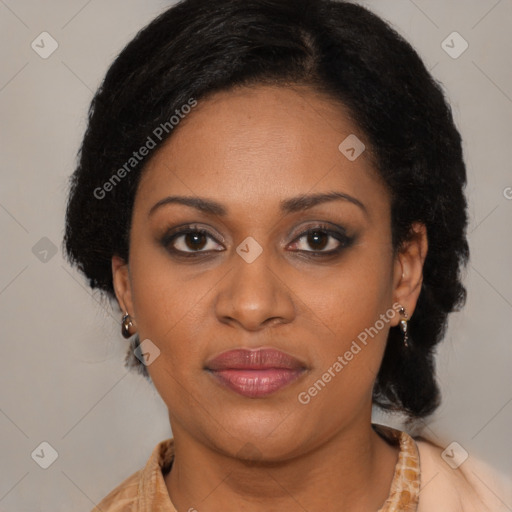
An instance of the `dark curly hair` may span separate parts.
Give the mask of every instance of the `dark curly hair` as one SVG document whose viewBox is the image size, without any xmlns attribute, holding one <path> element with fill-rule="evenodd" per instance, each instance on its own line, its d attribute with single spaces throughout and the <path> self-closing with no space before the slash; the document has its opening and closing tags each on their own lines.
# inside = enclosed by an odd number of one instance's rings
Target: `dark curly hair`
<svg viewBox="0 0 512 512">
<path fill-rule="evenodd" d="M 340 0 L 184 0 L 163 13 L 137 34 L 114 61 L 90 105 L 88 125 L 79 154 L 79 163 L 71 179 L 64 241 L 69 260 L 88 277 L 91 288 L 98 288 L 114 299 L 111 260 L 114 253 L 129 261 L 129 235 L 133 203 L 138 183 L 150 155 L 129 160 L 152 136 L 159 144 L 173 135 L 170 119 L 184 111 L 184 105 L 204 99 L 215 92 L 241 86 L 272 84 L 283 86 L 305 85 L 345 106 L 368 140 L 376 169 L 391 193 L 392 244 L 396 252 L 411 235 L 412 222 L 419 221 L 427 227 L 429 250 L 425 261 L 422 287 L 414 316 L 409 323 L 411 347 L 403 349 L 399 328 L 391 327 L 383 360 L 374 388 L 374 403 L 386 410 L 403 412 L 411 419 L 424 417 L 433 412 L 441 399 L 434 372 L 434 349 L 445 333 L 448 314 L 463 305 L 467 296 L 460 274 L 470 255 L 466 238 L 467 206 L 464 191 L 466 176 L 460 137 L 440 85 L 436 83 L 413 48 L 384 21 L 363 7 Z M 129 350 L 125 365 L 135 367 L 149 379 L 146 368 Z M 139 343 L 136 335 L 132 340 L 132 349 Z M 158 134 L 155 138 L 155 127 L 163 127 Z M 130 160 L 133 170 L 125 165 Z"/>
</svg>

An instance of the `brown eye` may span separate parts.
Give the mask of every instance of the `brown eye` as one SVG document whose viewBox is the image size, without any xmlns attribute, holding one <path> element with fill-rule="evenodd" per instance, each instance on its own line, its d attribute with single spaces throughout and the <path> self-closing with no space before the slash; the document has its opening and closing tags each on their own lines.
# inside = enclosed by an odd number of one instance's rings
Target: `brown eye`
<svg viewBox="0 0 512 512">
<path fill-rule="evenodd" d="M 197 232 L 192 232 L 183 235 L 184 245 L 192 250 L 199 250 L 203 248 L 206 244 L 207 240 L 207 236 L 205 234 Z"/>
<path fill-rule="evenodd" d="M 316 250 L 323 250 L 328 243 L 330 235 L 322 231 L 310 231 L 307 236 L 307 241 L 310 246 L 311 247 Z"/>
<path fill-rule="evenodd" d="M 333 255 L 340 252 L 345 248 L 350 246 L 354 239 L 348 236 L 343 231 L 336 231 L 331 229 L 326 226 L 319 226 L 308 230 L 296 238 L 292 245 L 292 250 L 300 252 L 309 253 L 314 256 Z"/>
<path fill-rule="evenodd" d="M 209 232 L 203 229 L 195 228 L 186 228 L 179 231 L 168 234 L 162 239 L 162 243 L 170 252 L 187 256 L 222 250 L 222 246 L 220 246 Z"/>
</svg>

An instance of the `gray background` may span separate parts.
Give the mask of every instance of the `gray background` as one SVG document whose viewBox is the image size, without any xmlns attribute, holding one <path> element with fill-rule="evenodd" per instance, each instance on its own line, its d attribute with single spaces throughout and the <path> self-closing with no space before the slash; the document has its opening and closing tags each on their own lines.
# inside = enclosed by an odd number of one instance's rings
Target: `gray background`
<svg viewBox="0 0 512 512">
<path fill-rule="evenodd" d="M 0 110 L 2 116 L 0 214 L 2 241 L 0 268 L 0 305 L 2 344 L 0 363 L 0 511 L 87 511 L 125 478 L 143 466 L 157 442 L 171 436 L 165 405 L 147 381 L 123 367 L 126 342 L 120 337 L 118 315 L 100 296 L 91 293 L 83 279 L 63 261 L 61 246 L 68 175 L 73 171 L 77 149 L 84 131 L 88 104 L 113 58 L 140 29 L 171 3 L 154 0 L 69 1 L 0 0 L 0 25 L 1 43 Z M 504 473 L 512 474 L 512 385 L 510 380 L 512 296 L 512 172 L 512 63 L 512 0 L 381 0 L 361 2 L 392 23 L 417 49 L 436 78 L 443 82 L 464 140 L 469 181 L 471 262 L 466 275 L 469 296 L 465 311 L 451 316 L 449 330 L 438 357 L 439 379 L 444 395 L 443 405 L 425 428 L 425 435 L 443 446 L 457 440 L 471 455 L 486 460 Z M 43 30 L 49 32 L 60 46 L 48 59 L 42 59 L 30 46 Z M 469 48 L 456 60 L 448 55 L 440 44 L 455 30 L 469 43 Z M 59 453 L 50 468 L 42 470 L 30 455 L 45 440 Z M 376 420 L 396 425 L 396 420 L 376 414 Z"/>
</svg>

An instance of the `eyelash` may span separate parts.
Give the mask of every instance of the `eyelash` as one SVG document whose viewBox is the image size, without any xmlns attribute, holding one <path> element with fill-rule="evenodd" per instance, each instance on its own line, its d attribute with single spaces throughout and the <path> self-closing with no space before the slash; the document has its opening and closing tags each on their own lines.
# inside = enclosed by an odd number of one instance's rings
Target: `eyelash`
<svg viewBox="0 0 512 512">
<path fill-rule="evenodd" d="M 335 231 L 331 229 L 325 224 L 320 224 L 310 228 L 298 235 L 291 243 L 295 243 L 305 237 L 314 233 L 323 233 L 333 238 L 338 241 L 340 245 L 336 249 L 328 251 L 308 251 L 298 250 L 293 252 L 306 253 L 310 257 L 315 257 L 319 258 L 337 255 L 347 248 L 351 246 L 355 239 L 348 236 L 341 231 Z M 171 247 L 172 243 L 181 236 L 189 234 L 198 234 L 203 235 L 219 243 L 208 230 L 192 225 L 188 225 L 176 231 L 168 233 L 161 239 L 161 244 L 170 252 L 180 257 L 189 258 L 193 258 L 200 257 L 211 252 L 223 252 L 221 251 L 182 251 Z"/>
</svg>

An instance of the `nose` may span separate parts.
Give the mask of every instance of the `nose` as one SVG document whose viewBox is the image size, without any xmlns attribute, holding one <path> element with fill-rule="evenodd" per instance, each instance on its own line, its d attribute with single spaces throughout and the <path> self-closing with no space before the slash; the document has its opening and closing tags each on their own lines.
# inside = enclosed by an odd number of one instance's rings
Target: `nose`
<svg viewBox="0 0 512 512">
<path fill-rule="evenodd" d="M 250 263 L 246 261 L 235 252 L 232 258 L 231 270 L 221 282 L 218 291 L 215 307 L 217 318 L 223 323 L 237 324 L 247 331 L 256 331 L 275 324 L 291 322 L 296 314 L 292 291 L 286 283 L 274 259 L 274 266 L 268 250 L 263 250 L 259 257 Z"/>
</svg>

